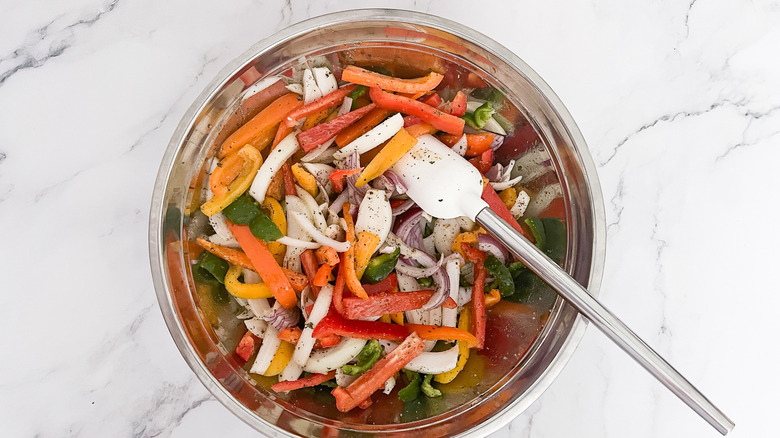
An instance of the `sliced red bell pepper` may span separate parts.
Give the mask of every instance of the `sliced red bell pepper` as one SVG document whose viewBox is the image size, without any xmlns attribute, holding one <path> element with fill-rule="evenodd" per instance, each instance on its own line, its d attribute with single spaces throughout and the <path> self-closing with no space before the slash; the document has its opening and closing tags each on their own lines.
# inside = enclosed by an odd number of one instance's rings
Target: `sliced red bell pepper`
<svg viewBox="0 0 780 438">
<path fill-rule="evenodd" d="M 328 122 L 318 124 L 312 128 L 302 132 L 297 137 L 299 145 L 305 152 L 309 152 L 334 137 L 344 129 L 354 123 L 377 106 L 373 103 L 338 117 Z"/>
<path fill-rule="evenodd" d="M 421 98 L 421 102 L 431 106 L 433 107 L 437 107 L 442 104 L 442 99 L 439 95 L 438 93 L 434 93 L 422 99 Z"/>
<path fill-rule="evenodd" d="M 453 99 L 450 105 L 449 110 L 450 114 L 459 117 L 463 116 L 467 110 L 467 96 L 460 90 Z"/>
<path fill-rule="evenodd" d="M 386 277 L 381 281 L 375 284 L 363 284 L 363 288 L 369 296 L 374 295 L 381 293 L 394 292 L 398 290 L 397 283 L 397 275 L 394 271 Z"/>
<path fill-rule="evenodd" d="M 446 308 L 451 309 L 457 308 L 457 304 L 451 297 L 447 297 L 447 298 L 442 305 L 442 307 Z"/>
<path fill-rule="evenodd" d="M 362 167 L 354 169 L 337 169 L 333 170 L 329 176 L 330 180 L 333 185 L 335 191 L 339 193 L 343 191 L 345 180 L 344 182 L 345 177 L 351 176 L 360 173 L 363 169 Z"/>
<path fill-rule="evenodd" d="M 328 313 L 316 326 L 312 334 L 314 338 L 321 338 L 331 335 L 337 335 L 346 337 L 371 340 L 372 339 L 383 339 L 395 341 L 401 341 L 410 333 L 404 326 L 388 323 L 370 321 L 352 320 L 346 319 L 336 313 Z"/>
<path fill-rule="evenodd" d="M 336 399 L 337 409 L 342 412 L 347 412 L 363 403 L 376 391 L 384 386 L 386 381 L 394 375 L 421 353 L 424 348 L 425 344 L 416 333 L 412 333 L 394 350 L 374 364 L 374 366 L 345 388 L 335 388 L 332 393 Z"/>
<path fill-rule="evenodd" d="M 335 370 L 325 374 L 315 374 L 293 381 L 285 381 L 279 382 L 271 386 L 271 389 L 276 392 L 286 392 L 307 387 L 313 387 L 335 378 Z"/>
<path fill-rule="evenodd" d="M 245 361 L 248 361 L 251 356 L 254 352 L 256 344 L 256 337 L 249 331 L 247 331 L 240 341 L 236 349 L 236 354 L 240 357 Z"/>
<path fill-rule="evenodd" d="M 466 134 L 467 150 L 465 155 L 469 157 L 475 157 L 481 155 L 489 150 L 495 138 L 495 134 L 486 132 L 481 132 L 476 134 Z M 438 136 L 441 141 L 450 147 L 454 146 L 461 138 L 453 135 L 444 133 Z M 492 158 L 488 161 L 492 162 Z"/>
<path fill-rule="evenodd" d="M 490 184 L 485 184 L 483 189 L 482 198 L 488 204 L 489 208 L 516 230 L 532 242 L 534 242 L 533 238 L 526 232 L 514 218 L 509 210 Z"/>
<path fill-rule="evenodd" d="M 463 119 L 459 118 L 426 104 L 406 97 L 385 92 L 378 88 L 372 87 L 369 92 L 371 99 L 377 106 L 391 110 L 418 117 L 427 123 L 440 130 L 456 135 L 462 135 L 465 123 Z"/>
<path fill-rule="evenodd" d="M 392 292 L 382 293 L 371 296 L 366 300 L 356 297 L 350 297 L 343 300 L 345 311 L 344 316 L 349 319 L 358 319 L 377 316 L 399 312 L 409 311 L 419 309 L 428 302 L 435 292 L 432 290 L 419 290 L 411 292 Z"/>
<path fill-rule="evenodd" d="M 404 124 L 404 128 L 417 124 L 422 123 L 424 122 L 419 118 L 415 116 L 404 116 L 403 118 Z"/>
<path fill-rule="evenodd" d="M 285 124 L 290 127 L 294 127 L 299 119 L 318 112 L 324 109 L 334 107 L 341 104 L 346 97 L 357 87 L 353 83 L 352 85 L 348 85 L 330 93 L 315 101 L 304 105 L 294 110 L 287 115 L 285 119 Z"/>
<path fill-rule="evenodd" d="M 472 298 L 471 302 L 472 308 L 472 321 L 471 325 L 472 331 L 477 340 L 476 348 L 481 350 L 484 346 L 486 331 L 486 320 L 485 297 L 484 291 L 487 272 L 484 266 L 486 255 L 484 252 L 471 246 L 464 242 L 461 246 L 466 257 L 470 261 L 474 262 L 474 282 L 472 288 Z"/>
<path fill-rule="evenodd" d="M 282 168 L 285 190 L 286 195 L 297 196 L 297 191 L 293 174 L 292 173 L 291 167 L 289 160 L 283 164 Z"/>
<path fill-rule="evenodd" d="M 311 249 L 307 249 L 301 254 L 300 258 L 302 267 L 308 279 L 308 283 L 312 285 L 312 290 L 317 297 L 321 285 L 316 284 L 315 281 L 316 275 L 318 270 L 317 261 L 314 253 Z"/>
<path fill-rule="evenodd" d="M 469 159 L 469 162 L 477 168 L 483 175 L 489 171 L 492 166 L 492 162 L 484 161 L 482 155 Z"/>
</svg>

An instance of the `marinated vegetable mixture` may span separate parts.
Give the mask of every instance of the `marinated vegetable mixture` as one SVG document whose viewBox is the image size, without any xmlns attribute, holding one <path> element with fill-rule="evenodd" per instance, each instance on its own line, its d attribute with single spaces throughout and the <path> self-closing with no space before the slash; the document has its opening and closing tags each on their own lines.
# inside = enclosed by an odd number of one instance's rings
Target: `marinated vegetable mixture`
<svg viewBox="0 0 780 438">
<path fill-rule="evenodd" d="M 439 140 L 467 159 L 484 175 L 483 200 L 559 263 L 565 255 L 565 232 L 562 195 L 548 158 L 530 126 L 507 118 L 502 94 L 471 73 L 433 70 L 416 77 L 399 78 L 383 67 L 343 65 L 323 59 L 309 59 L 284 75 L 265 79 L 251 86 L 244 99 L 266 99 L 265 107 L 216 145 L 216 154 L 207 162 L 201 208 L 212 229 L 196 240 L 202 250 L 191 270 L 200 290 L 210 290 L 212 306 L 227 306 L 235 312 L 212 321 L 222 326 L 241 327 L 234 358 L 245 365 L 252 376 L 275 377 L 270 389 L 282 393 L 315 386 L 327 387 L 341 413 L 369 407 L 382 392 L 408 403 L 420 398 L 437 398 L 464 370 L 470 358 L 493 349 L 493 359 L 516 362 L 538 333 L 551 304 L 528 303 L 539 281 L 497 241 L 466 217 L 444 220 L 431 217 L 406 196 L 404 183 L 391 167 L 425 135 Z M 524 322 L 528 340 L 522 351 L 496 351 L 498 342 L 512 344 L 518 318 Z M 464 378 L 460 386 L 478 383 Z"/>
</svg>

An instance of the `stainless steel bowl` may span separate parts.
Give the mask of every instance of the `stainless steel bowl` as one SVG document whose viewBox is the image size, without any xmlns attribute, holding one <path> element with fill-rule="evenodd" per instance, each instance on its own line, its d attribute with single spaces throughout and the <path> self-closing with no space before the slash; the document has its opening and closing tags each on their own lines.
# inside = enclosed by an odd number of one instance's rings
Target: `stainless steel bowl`
<svg viewBox="0 0 780 438">
<path fill-rule="evenodd" d="M 328 418 L 311 412 L 301 403 L 294 404 L 254 385 L 248 375 L 226 358 L 228 353 L 199 309 L 189 268 L 187 246 L 180 243 L 187 240 L 186 217 L 193 208 L 203 164 L 224 126 L 240 119 L 242 92 L 255 80 L 287 70 L 301 55 L 321 55 L 355 48 L 388 46 L 431 54 L 464 65 L 498 87 L 532 125 L 543 140 L 562 183 L 567 213 L 568 244 L 565 269 L 593 293 L 598 294 L 603 268 L 605 244 L 605 220 L 599 183 L 585 141 L 567 110 L 547 84 L 517 56 L 493 40 L 465 26 L 438 17 L 405 11 L 372 9 L 347 11 L 314 18 L 290 27 L 262 41 L 225 67 L 191 106 L 176 129 L 162 161 L 153 193 L 150 220 L 150 257 L 154 283 L 163 316 L 179 350 L 198 378 L 218 400 L 249 425 L 269 436 L 404 436 L 421 433 L 437 436 L 485 436 L 501 428 L 535 401 L 557 376 L 575 350 L 587 324 L 571 307 L 558 298 L 539 337 L 521 360 L 512 366 L 509 372 L 479 394 L 438 415 L 409 423 L 375 425 L 348 418 Z"/>
</svg>

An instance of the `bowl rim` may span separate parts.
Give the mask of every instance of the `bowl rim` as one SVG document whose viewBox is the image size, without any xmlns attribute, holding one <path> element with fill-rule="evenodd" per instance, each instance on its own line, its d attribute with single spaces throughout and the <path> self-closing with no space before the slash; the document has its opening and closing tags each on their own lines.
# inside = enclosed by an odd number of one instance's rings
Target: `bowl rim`
<svg viewBox="0 0 780 438">
<path fill-rule="evenodd" d="M 276 425 L 262 420 L 251 410 L 237 401 L 223 386 L 217 383 L 184 334 L 184 328 L 176 313 L 168 287 L 168 276 L 163 265 L 163 249 L 160 232 L 165 218 L 164 190 L 173 170 L 175 158 L 184 137 L 195 125 L 196 117 L 226 84 L 253 58 L 314 29 L 342 22 L 375 21 L 402 21 L 445 31 L 479 45 L 515 69 L 522 72 L 547 101 L 560 120 L 578 153 L 589 192 L 593 221 L 593 240 L 588 288 L 592 295 L 597 296 L 601 285 L 606 252 L 606 223 L 603 199 L 596 169 L 583 136 L 570 113 L 552 89 L 536 72 L 514 53 L 491 38 L 467 26 L 451 20 L 416 11 L 382 8 L 362 8 L 344 10 L 313 17 L 291 25 L 262 39 L 231 61 L 216 74 L 183 115 L 173 134 L 162 158 L 152 193 L 149 222 L 149 252 L 153 283 L 161 311 L 167 327 L 182 357 L 201 382 L 221 404 L 252 428 L 275 437 L 295 436 Z M 531 385 L 523 396 L 519 397 L 492 417 L 457 436 L 486 436 L 504 427 L 532 404 L 554 381 L 568 362 L 582 339 L 587 325 L 587 319 L 577 315 L 569 333 L 545 371 Z"/>
</svg>

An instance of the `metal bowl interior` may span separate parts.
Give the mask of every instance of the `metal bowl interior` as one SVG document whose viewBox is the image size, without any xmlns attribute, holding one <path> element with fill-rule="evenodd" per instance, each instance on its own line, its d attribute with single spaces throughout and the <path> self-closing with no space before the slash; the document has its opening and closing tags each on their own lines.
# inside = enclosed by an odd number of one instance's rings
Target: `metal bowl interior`
<svg viewBox="0 0 780 438">
<path fill-rule="evenodd" d="M 503 91 L 542 138 L 560 180 L 566 205 L 568 242 L 565 269 L 593 293 L 598 294 L 604 258 L 605 234 L 603 204 L 596 174 L 584 140 L 567 110 L 540 77 L 515 55 L 491 39 L 457 23 L 424 14 L 393 10 L 357 10 L 317 17 L 291 27 L 259 43 L 224 69 L 188 110 L 174 134 L 162 162 L 153 194 L 150 222 L 150 258 L 155 287 L 163 315 L 176 344 L 190 367 L 217 399 L 252 427 L 270 436 L 405 436 L 411 433 L 426 433 L 435 436 L 485 436 L 506 424 L 536 400 L 558 374 L 580 341 L 586 322 L 568 305 L 558 298 L 541 333 L 526 354 L 490 386 L 432 417 L 398 424 L 371 424 L 370 419 L 355 417 L 330 418 L 311 411 L 317 410 L 304 400 L 291 401 L 255 385 L 251 378 L 231 361 L 199 307 L 189 269 L 187 246 L 180 243 L 187 240 L 187 220 L 204 164 L 224 128 L 242 118 L 242 96 L 247 87 L 259 79 L 288 70 L 299 56 L 326 55 L 358 48 L 388 47 L 432 55 L 464 66 Z"/>
</svg>

